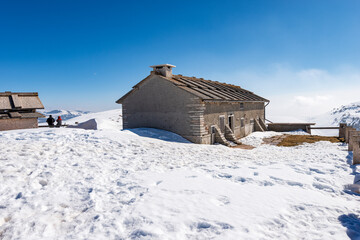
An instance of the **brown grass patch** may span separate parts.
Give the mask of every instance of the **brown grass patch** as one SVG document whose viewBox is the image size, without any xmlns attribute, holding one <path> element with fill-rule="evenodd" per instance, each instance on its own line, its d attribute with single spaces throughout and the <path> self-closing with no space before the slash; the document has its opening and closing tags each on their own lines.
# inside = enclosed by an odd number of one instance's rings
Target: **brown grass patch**
<svg viewBox="0 0 360 240">
<path fill-rule="evenodd" d="M 249 145 L 243 144 L 238 144 L 240 145 L 232 146 L 232 148 L 237 148 L 249 150 L 256 148 L 254 147 Z"/>
<path fill-rule="evenodd" d="M 320 141 L 329 141 L 333 143 L 341 142 L 344 140 L 337 137 L 331 137 L 312 135 L 285 135 L 285 137 L 276 145 L 278 146 L 282 146 L 289 147 L 296 146 L 300 145 L 304 143 L 314 143 Z"/>
</svg>

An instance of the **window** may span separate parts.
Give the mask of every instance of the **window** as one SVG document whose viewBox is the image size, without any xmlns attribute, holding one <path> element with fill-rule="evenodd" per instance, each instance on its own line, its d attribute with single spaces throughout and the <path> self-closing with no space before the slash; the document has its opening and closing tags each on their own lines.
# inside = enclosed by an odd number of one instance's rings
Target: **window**
<svg viewBox="0 0 360 240">
<path fill-rule="evenodd" d="M 243 127 L 245 126 L 245 119 L 243 118 L 241 118 L 240 122 L 240 126 Z"/>
<path fill-rule="evenodd" d="M 244 108 L 244 103 L 240 103 L 240 110 L 243 110 Z"/>
</svg>

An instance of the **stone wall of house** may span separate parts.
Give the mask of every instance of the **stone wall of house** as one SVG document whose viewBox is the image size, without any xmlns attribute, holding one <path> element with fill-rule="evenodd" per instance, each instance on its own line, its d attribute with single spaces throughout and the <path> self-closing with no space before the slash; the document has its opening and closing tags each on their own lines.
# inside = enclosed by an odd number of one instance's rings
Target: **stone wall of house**
<svg viewBox="0 0 360 240">
<path fill-rule="evenodd" d="M 216 125 L 220 126 L 220 116 L 224 116 L 225 124 L 229 124 L 229 116 L 233 114 L 233 127 L 232 129 L 236 137 L 239 138 L 243 137 L 253 132 L 253 128 L 251 124 L 252 119 L 260 118 L 265 120 L 264 103 L 243 103 L 243 110 L 240 103 L 228 103 L 210 102 L 205 103 L 204 122 L 205 130 L 210 133 L 212 125 Z M 240 126 L 241 124 L 241 118 L 244 118 L 244 126 Z"/>
<path fill-rule="evenodd" d="M 122 104 L 123 118 L 123 125 L 124 129 L 145 127 L 162 129 L 176 133 L 193 142 L 198 143 L 205 143 L 201 136 L 207 133 L 204 126 L 203 112 L 205 108 L 205 106 L 199 98 L 179 88 L 172 83 L 156 75 L 155 75 L 142 83 L 137 90 L 132 93 L 125 98 Z"/>
<path fill-rule="evenodd" d="M 38 122 L 37 118 L 12 118 L 8 119 L 0 119 L 0 131 L 9 130 L 22 129 L 33 128 L 37 128 L 38 126 Z"/>
</svg>

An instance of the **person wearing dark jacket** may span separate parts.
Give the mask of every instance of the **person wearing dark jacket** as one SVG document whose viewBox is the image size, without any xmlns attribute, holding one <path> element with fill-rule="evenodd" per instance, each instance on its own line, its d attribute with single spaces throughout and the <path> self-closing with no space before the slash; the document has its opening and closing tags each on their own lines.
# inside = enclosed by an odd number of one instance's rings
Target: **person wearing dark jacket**
<svg viewBox="0 0 360 240">
<path fill-rule="evenodd" d="M 57 122 L 56 127 L 60 127 L 62 125 L 62 121 L 61 116 L 58 116 L 57 120 L 55 121 Z"/>
<path fill-rule="evenodd" d="M 47 122 L 49 127 L 54 127 L 55 120 L 52 116 L 51 114 L 48 119 L 45 121 Z"/>
</svg>

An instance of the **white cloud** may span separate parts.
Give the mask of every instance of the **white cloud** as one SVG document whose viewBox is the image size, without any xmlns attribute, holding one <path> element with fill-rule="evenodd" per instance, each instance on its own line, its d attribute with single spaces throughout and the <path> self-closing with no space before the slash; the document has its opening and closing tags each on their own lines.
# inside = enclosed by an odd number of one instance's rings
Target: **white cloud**
<svg viewBox="0 0 360 240">
<path fill-rule="evenodd" d="M 331 96 L 313 96 L 315 97 L 309 96 L 295 96 L 294 99 L 295 104 L 298 105 L 308 106 L 321 105 L 325 103 L 331 99 Z"/>
<path fill-rule="evenodd" d="M 305 121 L 310 118 L 315 116 L 320 115 L 336 107 L 354 102 L 360 102 L 360 88 L 355 88 L 344 86 L 336 90 L 332 89 L 325 89 L 321 91 L 316 91 L 302 92 L 302 95 L 297 95 L 289 93 L 285 94 L 279 94 L 271 96 L 269 98 L 271 102 L 267 108 L 267 112 L 269 116 L 285 116 L 294 117 Z"/>
<path fill-rule="evenodd" d="M 219 75 L 218 79 L 237 84 L 258 94 L 270 100 L 270 104 L 267 108 L 267 113 L 269 117 L 274 116 L 287 116 L 290 118 L 303 119 L 305 120 L 311 117 L 321 114 L 334 108 L 342 105 L 360 101 L 360 70 L 347 66 L 340 66 L 339 68 L 329 70 L 313 68 L 305 69 L 294 69 L 290 67 L 277 64 L 263 70 L 255 70 L 235 72 Z"/>
</svg>

